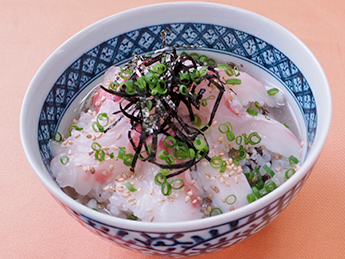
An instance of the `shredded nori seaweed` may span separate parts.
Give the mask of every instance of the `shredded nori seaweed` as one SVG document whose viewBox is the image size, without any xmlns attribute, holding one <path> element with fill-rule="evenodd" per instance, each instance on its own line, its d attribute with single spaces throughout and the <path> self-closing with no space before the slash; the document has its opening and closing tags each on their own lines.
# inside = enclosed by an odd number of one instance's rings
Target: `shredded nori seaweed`
<svg viewBox="0 0 345 259">
<path fill-rule="evenodd" d="M 132 84 L 122 84 L 116 89 L 100 86 L 104 90 L 122 98 L 120 102 L 120 111 L 122 114 L 119 119 L 107 128 L 105 132 L 116 125 L 118 121 L 125 117 L 130 118 L 131 129 L 128 133 L 128 139 L 132 146 L 135 152 L 131 165 L 131 171 L 135 171 L 135 166 L 140 154 L 145 151 L 148 152 L 147 144 L 150 137 L 151 151 L 146 160 L 162 168 L 171 170 L 167 178 L 177 175 L 189 169 L 198 163 L 203 158 L 210 160 L 208 153 L 208 147 L 204 152 L 201 157 L 195 157 L 182 160 L 172 164 L 161 163 L 157 161 L 156 155 L 159 151 L 157 148 L 158 137 L 161 133 L 166 136 L 173 136 L 176 140 L 187 144 L 188 148 L 197 151 L 192 142 L 198 137 L 207 141 L 203 133 L 212 123 L 222 97 L 225 90 L 225 86 L 218 73 L 213 66 L 207 66 L 207 73 L 194 80 L 190 80 L 190 82 L 182 82 L 186 86 L 189 92 L 185 95 L 180 92 L 179 88 L 181 84 L 180 78 L 180 74 L 197 70 L 206 65 L 190 55 L 186 53 L 179 55 L 174 47 L 165 47 L 157 51 L 151 56 L 135 56 L 132 61 L 128 63 L 122 68 L 132 72 L 127 81 L 132 80 Z M 208 88 L 212 85 L 219 90 L 206 126 L 200 129 L 191 123 L 196 119 L 192 108 L 195 107 L 198 111 L 204 92 L 207 90 L 199 87 L 199 83 L 203 80 L 208 80 Z M 152 90 L 147 83 L 145 88 L 140 88 L 136 83 L 150 72 L 151 66 L 156 63 L 165 64 L 167 69 L 163 73 L 157 74 L 160 80 L 164 80 L 166 91 L 164 94 L 152 94 Z M 178 111 L 183 106 L 187 109 L 189 116 L 189 122 L 179 116 Z M 134 131 L 138 132 L 140 135 L 139 143 L 135 143 L 132 136 Z M 149 103 L 153 104 L 151 110 L 149 108 Z M 118 110 L 113 113 L 119 113 Z"/>
</svg>

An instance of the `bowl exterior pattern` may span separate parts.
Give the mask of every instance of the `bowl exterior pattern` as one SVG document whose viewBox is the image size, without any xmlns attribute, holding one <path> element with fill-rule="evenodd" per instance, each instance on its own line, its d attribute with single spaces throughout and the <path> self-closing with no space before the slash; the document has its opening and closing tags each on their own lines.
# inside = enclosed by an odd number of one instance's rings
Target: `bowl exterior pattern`
<svg viewBox="0 0 345 259">
<path fill-rule="evenodd" d="M 234 221 L 206 228 L 199 229 L 191 231 L 165 232 L 145 232 L 122 228 L 121 226 L 114 226 L 105 224 L 92 219 L 75 211 L 63 204 L 68 213 L 83 225 L 94 233 L 123 247 L 131 250 L 149 255 L 153 255 L 167 257 L 186 257 L 199 255 L 214 252 L 238 243 L 258 232 L 272 222 L 286 207 L 296 195 L 307 179 L 311 171 L 309 171 L 295 186 L 282 196 L 270 204 L 256 212 Z"/>
<path fill-rule="evenodd" d="M 135 54 L 149 53 L 162 47 L 160 34 L 163 29 L 169 29 L 171 33 L 167 34 L 167 44 L 171 46 L 182 46 L 191 45 L 200 46 L 205 50 L 209 49 L 245 60 L 263 69 L 281 81 L 294 97 L 299 105 L 305 120 L 307 135 L 307 140 L 309 144 L 313 142 L 317 124 L 317 111 L 312 92 L 307 81 L 301 72 L 290 59 L 272 45 L 254 36 L 241 31 L 226 27 L 209 24 L 182 23 L 165 24 L 142 28 L 119 35 L 100 44 L 91 49 L 76 60 L 65 70 L 52 87 L 43 105 L 38 123 L 38 144 L 42 159 L 51 176 L 50 162 L 52 157 L 48 144 L 52 134 L 57 130 L 61 118 L 75 97 L 96 78 L 102 75 L 109 66 L 125 62 Z M 310 172 L 286 193 L 267 206 L 251 214 L 232 222 L 198 230 L 174 233 L 164 233 L 142 232 L 109 225 L 94 220 L 62 204 L 72 216 L 85 226 L 97 234 L 122 246 L 138 251 L 154 255 L 179 257 L 190 256 L 216 251 L 239 242 L 254 234 L 270 223 L 288 204 L 296 195 L 306 180 L 310 173 Z"/>
</svg>

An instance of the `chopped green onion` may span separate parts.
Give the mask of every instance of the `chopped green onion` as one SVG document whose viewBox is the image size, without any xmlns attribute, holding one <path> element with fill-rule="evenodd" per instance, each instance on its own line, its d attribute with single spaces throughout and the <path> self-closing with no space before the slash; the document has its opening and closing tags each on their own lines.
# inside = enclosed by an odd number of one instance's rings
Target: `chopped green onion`
<svg viewBox="0 0 345 259">
<path fill-rule="evenodd" d="M 248 181 L 252 181 L 254 178 L 255 174 L 252 172 L 246 172 L 245 175 Z"/>
<path fill-rule="evenodd" d="M 189 93 L 188 87 L 186 85 L 182 84 L 181 86 L 180 84 L 179 91 L 182 95 L 188 95 Z"/>
<path fill-rule="evenodd" d="M 97 122 L 93 122 L 92 127 L 95 132 L 104 132 L 104 127 Z"/>
<path fill-rule="evenodd" d="M 286 179 L 288 179 L 293 175 L 294 175 L 296 171 L 294 170 L 296 169 L 290 169 L 286 171 L 285 174 Z"/>
<path fill-rule="evenodd" d="M 252 190 L 255 195 L 257 198 L 261 198 L 262 196 L 259 190 L 254 186 L 253 188 L 252 186 Z"/>
<path fill-rule="evenodd" d="M 223 161 L 224 162 L 221 158 L 222 157 L 217 156 L 213 156 L 210 161 L 210 165 L 213 167 L 211 168 L 218 169 L 222 166 Z"/>
<path fill-rule="evenodd" d="M 197 136 L 193 142 L 194 147 L 198 150 L 202 150 L 206 148 L 204 147 L 207 147 L 207 144 L 204 139 L 198 137 Z"/>
<path fill-rule="evenodd" d="M 239 149 L 231 151 L 229 155 L 235 162 L 238 162 L 246 158 L 247 153 L 243 147 L 242 144 L 239 148 Z"/>
<path fill-rule="evenodd" d="M 219 64 L 216 66 L 220 69 L 223 69 L 228 76 L 230 77 L 234 75 L 233 69 L 228 65 L 226 64 Z"/>
<path fill-rule="evenodd" d="M 62 142 L 63 138 L 61 134 L 62 133 L 57 132 L 53 132 L 52 135 L 52 139 L 57 142 L 59 143 Z"/>
<path fill-rule="evenodd" d="M 287 128 L 289 128 L 289 126 L 283 122 L 280 122 Z"/>
<path fill-rule="evenodd" d="M 135 80 L 137 81 L 134 83 L 140 90 L 145 90 L 146 88 L 146 82 L 144 78 L 145 77 L 139 77 Z"/>
<path fill-rule="evenodd" d="M 264 181 L 261 179 L 260 179 L 256 181 L 254 185 L 256 188 L 260 190 L 264 188 Z"/>
<path fill-rule="evenodd" d="M 167 136 L 164 140 L 164 143 L 165 147 L 170 148 L 174 148 L 177 142 L 175 138 L 171 136 Z"/>
<path fill-rule="evenodd" d="M 118 157 L 120 159 L 124 159 L 125 153 L 126 155 L 126 151 L 125 147 L 121 147 L 119 148 Z"/>
<path fill-rule="evenodd" d="M 166 176 L 170 173 L 170 169 L 166 169 L 160 168 L 160 172 L 165 176 Z"/>
<path fill-rule="evenodd" d="M 279 91 L 280 90 L 276 88 L 272 88 L 268 90 L 267 91 L 268 95 L 272 96 L 276 95 Z"/>
<path fill-rule="evenodd" d="M 167 71 L 167 66 L 165 64 L 159 63 L 155 63 L 157 64 L 154 64 L 152 68 L 150 70 L 161 75 L 165 72 Z"/>
<path fill-rule="evenodd" d="M 100 144 L 97 142 L 93 142 L 91 145 L 92 150 L 97 151 L 101 149 L 102 148 Z"/>
<path fill-rule="evenodd" d="M 110 159 L 111 158 L 114 158 L 114 153 L 113 152 L 109 154 Z"/>
<path fill-rule="evenodd" d="M 189 157 L 192 159 L 196 158 L 195 157 L 195 153 L 194 149 L 190 148 L 189 151 Z"/>
<path fill-rule="evenodd" d="M 130 154 L 125 154 L 123 158 L 123 161 L 125 165 L 130 166 L 132 163 L 134 155 L 129 153 Z"/>
<path fill-rule="evenodd" d="M 118 82 L 114 81 L 115 82 L 110 83 L 108 87 L 108 89 L 115 91 L 117 91 L 117 87 L 118 88 L 120 84 Z"/>
<path fill-rule="evenodd" d="M 200 126 L 202 122 L 200 117 L 196 114 L 194 114 L 194 121 L 191 123 L 196 126 Z"/>
<path fill-rule="evenodd" d="M 64 155 L 60 157 L 60 162 L 64 165 L 66 165 L 69 161 L 69 157 L 65 155 Z"/>
<path fill-rule="evenodd" d="M 225 202 L 229 205 L 233 205 L 237 200 L 237 199 L 236 195 L 232 194 L 231 194 L 225 198 Z"/>
<path fill-rule="evenodd" d="M 299 160 L 295 157 L 292 155 L 289 157 L 289 161 L 290 165 L 298 164 L 299 162 Z"/>
<path fill-rule="evenodd" d="M 265 189 L 267 193 L 271 192 L 272 191 L 277 187 L 274 181 L 267 181 L 265 184 Z"/>
<path fill-rule="evenodd" d="M 183 72 L 185 73 L 181 73 L 179 76 L 179 81 L 184 85 L 188 85 L 190 82 L 190 74 L 187 72 Z"/>
<path fill-rule="evenodd" d="M 203 66 L 199 71 L 199 76 L 202 77 L 206 76 L 208 72 L 208 67 L 207 66 Z"/>
<path fill-rule="evenodd" d="M 178 178 L 179 179 L 175 179 L 170 182 L 170 184 L 172 188 L 172 189 L 176 190 L 180 189 L 184 187 L 184 181 L 182 179 Z M 176 185 L 177 183 L 177 187 Z"/>
<path fill-rule="evenodd" d="M 176 159 L 181 160 L 185 159 L 185 158 L 189 157 L 190 153 L 189 149 L 186 143 L 182 142 L 177 142 L 173 150 L 173 154 Z"/>
<path fill-rule="evenodd" d="M 68 132 L 69 130 L 69 135 L 72 135 L 72 129 L 74 129 L 78 131 L 84 130 L 82 129 L 84 128 L 79 128 L 79 127 L 75 125 L 72 125 L 70 126 Z"/>
<path fill-rule="evenodd" d="M 171 184 L 166 181 L 162 184 L 162 185 L 161 189 L 162 193 L 164 196 L 168 196 L 170 195 L 172 191 L 172 187 Z"/>
<path fill-rule="evenodd" d="M 206 55 L 200 55 L 198 59 L 199 61 L 203 63 L 207 61 L 207 59 L 208 59 Z"/>
<path fill-rule="evenodd" d="M 199 54 L 197 53 L 193 53 L 195 52 L 189 54 L 191 55 L 188 55 L 194 58 L 197 59 L 199 58 Z"/>
<path fill-rule="evenodd" d="M 227 164 L 224 160 L 220 168 L 220 173 L 224 173 L 226 169 L 227 165 Z"/>
<path fill-rule="evenodd" d="M 251 193 L 247 195 L 247 199 L 249 203 L 251 203 L 255 201 L 257 199 L 255 194 L 253 193 Z"/>
<path fill-rule="evenodd" d="M 167 150 L 163 149 L 158 153 L 158 156 L 159 158 L 164 160 L 166 156 L 168 156 L 169 155 Z"/>
<path fill-rule="evenodd" d="M 218 215 L 223 214 L 223 211 L 219 208 L 214 208 L 210 211 L 209 216 L 210 217 Z M 213 213 L 217 212 L 216 213 L 216 214 Z"/>
<path fill-rule="evenodd" d="M 202 124 L 201 126 L 200 124 L 199 130 L 203 133 L 209 133 L 211 129 L 209 125 L 207 124 Z"/>
<path fill-rule="evenodd" d="M 167 155 L 164 159 L 167 164 L 170 165 L 175 164 L 175 160 L 173 156 L 169 155 Z"/>
<path fill-rule="evenodd" d="M 95 154 L 95 159 L 99 161 L 103 161 L 105 158 L 105 154 L 104 150 L 100 149 L 96 151 Z"/>
<path fill-rule="evenodd" d="M 122 79 L 126 79 L 130 78 L 131 74 L 132 76 L 133 70 L 129 69 L 127 70 L 123 70 L 120 72 L 120 76 Z"/>
<path fill-rule="evenodd" d="M 265 164 L 264 163 L 263 168 L 271 178 L 275 175 L 274 171 L 268 166 Z"/>
<path fill-rule="evenodd" d="M 137 190 L 131 183 L 127 182 L 123 185 L 131 192 L 136 192 Z"/>
<path fill-rule="evenodd" d="M 249 143 L 252 145 L 255 145 L 260 143 L 261 142 L 261 138 L 257 132 L 252 132 L 251 134 L 250 132 L 248 139 L 249 139 Z"/>
<path fill-rule="evenodd" d="M 109 121 L 109 117 L 108 117 L 107 113 L 100 113 L 99 115 L 98 113 L 97 120 L 96 118 L 97 123 L 103 127 L 107 125 L 108 125 Z"/>
<path fill-rule="evenodd" d="M 166 177 L 163 173 L 160 173 L 156 174 L 156 175 L 154 179 L 154 181 L 157 185 L 162 186 L 165 181 L 166 183 L 167 178 Z"/>
<path fill-rule="evenodd" d="M 215 66 L 216 63 L 214 59 L 209 58 L 207 61 L 207 65 L 212 67 Z"/>
<path fill-rule="evenodd" d="M 207 100 L 211 100 L 215 99 L 215 96 L 214 95 L 210 95 L 209 97 L 202 99 L 202 106 L 207 106 L 208 102 L 207 104 Z"/>
<path fill-rule="evenodd" d="M 175 164 L 175 159 L 170 155 L 169 154 L 167 150 L 163 149 L 159 152 L 158 156 L 160 159 L 165 160 L 165 161 L 168 165 Z"/>
<path fill-rule="evenodd" d="M 206 149 L 198 150 L 196 156 L 196 158 L 200 160 L 206 157 L 208 151 L 208 147 L 207 145 Z"/>
<path fill-rule="evenodd" d="M 254 108 L 250 107 L 247 109 L 247 113 L 252 116 L 257 116 L 258 114 L 258 113 Z"/>
<path fill-rule="evenodd" d="M 226 133 L 227 138 L 230 142 L 233 141 L 235 139 L 235 135 L 234 135 L 233 131 L 229 131 L 227 132 Z"/>
<path fill-rule="evenodd" d="M 254 103 L 255 107 L 259 110 L 261 110 L 261 107 L 258 101 L 255 101 Z"/>
<path fill-rule="evenodd" d="M 144 78 L 144 79 L 150 86 L 150 90 L 152 87 L 152 90 L 157 83 L 159 79 L 159 77 L 153 73 L 150 72 L 146 74 Z"/>
<path fill-rule="evenodd" d="M 240 135 L 236 137 L 236 143 L 237 145 L 241 145 L 242 140 L 242 136 Z"/>
<path fill-rule="evenodd" d="M 227 84 L 236 85 L 240 85 L 241 84 L 241 80 L 240 79 L 230 78 L 232 79 L 228 79 L 224 82 Z"/>
<path fill-rule="evenodd" d="M 132 214 L 128 216 L 127 219 L 132 220 L 138 220 L 138 217 L 133 214 Z"/>
<path fill-rule="evenodd" d="M 141 152 L 140 153 L 138 156 L 138 158 L 142 161 L 146 161 L 149 157 L 152 151 L 151 146 L 147 144 L 146 147 L 148 149 Z M 146 157 L 143 157 L 142 154 L 146 154 L 145 153 L 147 154 Z"/>
</svg>

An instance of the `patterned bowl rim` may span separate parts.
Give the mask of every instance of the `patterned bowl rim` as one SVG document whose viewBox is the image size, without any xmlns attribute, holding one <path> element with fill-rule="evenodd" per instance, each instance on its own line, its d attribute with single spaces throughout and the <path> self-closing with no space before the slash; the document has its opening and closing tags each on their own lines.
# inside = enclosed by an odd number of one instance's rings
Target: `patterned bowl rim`
<svg viewBox="0 0 345 259">
<path fill-rule="evenodd" d="M 31 82 L 23 101 L 20 120 L 20 132 L 24 150 L 32 168 L 38 177 L 51 194 L 65 205 L 80 213 L 105 224 L 131 229 L 163 232 L 171 230 L 176 231 L 181 231 L 205 228 L 245 217 L 273 202 L 286 193 L 294 186 L 311 170 L 319 155 L 325 142 L 330 125 L 332 110 L 331 95 L 327 79 L 321 66 L 315 57 L 302 41 L 280 25 L 258 14 L 238 8 L 226 5 L 201 2 L 179 2 L 175 3 L 167 3 L 144 6 L 119 13 L 101 20 L 91 25 L 74 35 L 53 52 L 42 65 L 37 72 Z M 281 42 L 286 40 L 296 48 L 294 52 L 290 50 L 287 56 L 295 61 L 302 52 L 304 59 L 301 65 L 305 67 L 309 65 L 309 70 L 305 70 L 307 74 L 317 71 L 319 80 L 317 89 L 313 88 L 313 92 L 316 97 L 316 101 L 321 114 L 318 120 L 323 122 L 318 128 L 315 139 L 317 140 L 300 170 L 287 182 L 272 193 L 251 204 L 247 205 L 232 212 L 209 218 L 190 221 L 171 223 L 150 223 L 130 221 L 99 213 L 80 204 L 65 194 L 47 174 L 47 171 L 41 160 L 40 154 L 37 145 L 37 128 L 28 130 L 27 125 L 32 125 L 32 120 L 38 121 L 40 106 L 44 101 L 47 89 L 40 89 L 40 85 L 46 83 L 42 76 L 50 72 L 56 80 L 64 70 L 68 66 L 83 53 L 94 47 L 94 34 L 102 35 L 103 39 L 97 39 L 98 44 L 116 35 L 146 26 L 174 22 L 187 22 L 195 23 L 200 22 L 231 27 L 238 26 L 243 31 L 248 32 L 270 43 L 274 46 L 280 46 Z M 126 25 L 118 26 L 110 33 L 109 26 L 114 23 Z M 42 98 L 35 96 L 38 90 L 44 92 Z M 53 70 L 55 66 L 60 66 L 62 70 Z M 211 12 L 216 12 L 216 17 L 212 17 Z M 241 26 L 247 26 L 249 30 L 244 30 Z M 35 103 L 31 102 L 34 98 L 39 99 Z M 281 48 L 277 48 L 285 54 L 286 52 Z M 145 18 L 149 18 L 141 21 L 140 17 Z M 266 33 L 272 30 L 276 33 Z M 83 46 L 77 43 L 83 41 Z M 235 24 L 230 23 L 237 19 Z M 312 88 L 315 83 L 310 83 Z M 126 23 L 129 19 L 132 23 Z M 191 14 L 189 18 L 186 14 Z"/>
</svg>

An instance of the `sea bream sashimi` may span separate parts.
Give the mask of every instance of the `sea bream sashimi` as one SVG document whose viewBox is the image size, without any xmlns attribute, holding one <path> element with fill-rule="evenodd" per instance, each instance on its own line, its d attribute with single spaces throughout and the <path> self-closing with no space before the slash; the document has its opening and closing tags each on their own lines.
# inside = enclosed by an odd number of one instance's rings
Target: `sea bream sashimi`
<svg viewBox="0 0 345 259">
<path fill-rule="evenodd" d="M 111 67 L 105 74 L 101 86 L 95 89 L 91 97 L 89 110 L 81 113 L 79 118 L 74 119 L 69 131 L 70 135 L 60 141 L 51 141 L 51 148 L 54 158 L 51 163 L 51 168 L 57 182 L 62 188 L 74 190 L 73 197 L 93 209 L 119 217 L 151 222 L 173 222 L 197 219 L 214 215 L 214 211 L 223 213 L 242 207 L 268 193 L 281 184 L 298 169 L 298 162 L 301 158 L 301 145 L 297 137 L 286 127 L 269 114 L 270 107 L 278 108 L 286 102 L 283 95 L 279 91 L 271 97 L 262 83 L 249 75 L 226 64 L 217 68 L 207 66 L 187 54 L 180 56 L 174 52 L 170 53 L 163 52 L 154 57 L 137 57 L 123 67 Z"/>
</svg>

